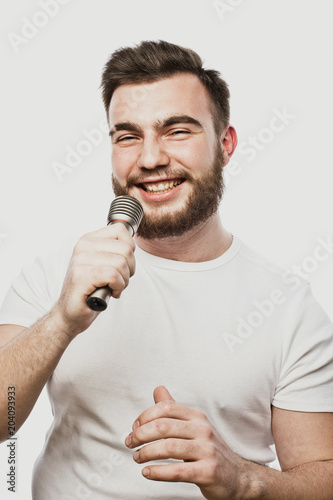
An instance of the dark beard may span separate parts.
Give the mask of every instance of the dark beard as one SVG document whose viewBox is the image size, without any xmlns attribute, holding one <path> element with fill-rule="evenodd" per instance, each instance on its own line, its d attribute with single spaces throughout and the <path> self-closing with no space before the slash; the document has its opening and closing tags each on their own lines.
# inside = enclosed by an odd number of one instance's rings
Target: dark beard
<svg viewBox="0 0 333 500">
<path fill-rule="evenodd" d="M 136 235 L 146 239 L 159 239 L 179 236 L 192 229 L 199 224 L 205 221 L 217 211 L 224 192 L 223 171 L 224 162 L 221 147 L 218 145 L 215 155 L 214 161 L 211 169 L 204 178 L 197 180 L 192 180 L 187 177 L 188 181 L 193 183 L 193 191 L 190 195 L 184 207 L 178 211 L 172 214 L 167 213 L 163 214 L 163 207 L 159 209 L 156 215 L 144 215 Z M 115 196 L 130 195 L 129 188 L 135 183 L 130 181 L 126 187 L 122 187 L 112 174 L 112 183 Z"/>
</svg>

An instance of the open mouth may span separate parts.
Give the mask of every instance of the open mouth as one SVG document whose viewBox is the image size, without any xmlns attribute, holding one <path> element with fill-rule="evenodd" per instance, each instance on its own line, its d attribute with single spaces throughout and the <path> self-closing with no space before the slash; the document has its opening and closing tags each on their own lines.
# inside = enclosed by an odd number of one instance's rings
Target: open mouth
<svg viewBox="0 0 333 500">
<path fill-rule="evenodd" d="M 138 186 L 148 193 L 154 194 L 158 194 L 165 193 L 172 190 L 173 189 L 178 186 L 185 181 L 185 179 L 179 178 L 178 179 L 168 180 L 165 181 L 149 182 L 139 184 Z"/>
</svg>

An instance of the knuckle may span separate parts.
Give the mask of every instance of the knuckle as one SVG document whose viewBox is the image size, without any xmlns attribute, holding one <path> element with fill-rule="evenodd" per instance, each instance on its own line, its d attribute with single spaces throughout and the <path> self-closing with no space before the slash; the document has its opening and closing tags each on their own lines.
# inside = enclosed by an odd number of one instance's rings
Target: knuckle
<svg viewBox="0 0 333 500">
<path fill-rule="evenodd" d="M 125 283 L 123 278 L 117 269 L 113 267 L 109 270 L 108 275 L 108 282 L 111 288 L 122 289 L 125 287 Z"/>
<path fill-rule="evenodd" d="M 83 266 L 81 262 L 81 258 L 77 257 L 75 258 L 74 258 L 70 265 L 69 274 L 71 282 L 77 283 L 82 281 L 82 276 L 84 275 L 83 270 Z"/>
<path fill-rule="evenodd" d="M 174 471 L 174 481 L 181 481 L 188 480 L 189 478 L 189 471 L 187 466 L 186 468 L 186 464 L 178 464 L 178 466 Z"/>
<path fill-rule="evenodd" d="M 71 260 L 71 265 L 73 268 L 80 267 L 80 266 L 85 264 L 86 254 L 87 253 L 83 250 L 80 250 L 80 252 L 74 253 Z"/>
<path fill-rule="evenodd" d="M 176 451 L 177 445 L 176 447 L 176 443 L 174 439 L 166 439 L 164 443 L 165 450 L 168 455 L 168 456 L 172 457 Z"/>
<path fill-rule="evenodd" d="M 210 425 L 204 424 L 205 425 L 200 425 L 199 431 L 200 429 L 200 434 L 203 438 L 207 440 L 211 440 L 213 436 L 213 431 Z"/>
<path fill-rule="evenodd" d="M 133 430 L 132 437 L 132 442 L 134 443 L 138 443 L 142 441 L 144 436 L 143 435 L 141 431 L 141 430 L 140 426 L 139 428 L 134 431 Z M 140 451 L 140 456 L 141 456 L 143 448 L 142 449 L 138 451 Z"/>
<path fill-rule="evenodd" d="M 159 403 L 163 411 L 166 415 L 168 415 L 172 414 L 173 406 L 173 402 L 171 401 L 162 401 Z"/>
<path fill-rule="evenodd" d="M 126 242 L 124 245 L 124 252 L 123 250 L 124 255 L 127 259 L 131 259 L 133 256 L 133 248 L 130 244 Z"/>
<path fill-rule="evenodd" d="M 150 458 L 148 453 L 146 447 L 144 447 L 136 451 L 139 451 L 139 460 L 142 461 L 146 461 Z"/>
<path fill-rule="evenodd" d="M 218 475 L 218 465 L 216 461 L 212 459 L 206 461 L 206 463 L 203 468 L 204 477 L 205 483 L 210 484 L 215 481 L 215 480 Z"/>
<path fill-rule="evenodd" d="M 185 452 L 190 455 L 195 453 L 197 450 L 197 444 L 195 444 L 192 440 L 188 440 L 185 445 Z"/>
<path fill-rule="evenodd" d="M 205 413 L 199 410 L 198 413 L 198 418 L 204 422 L 206 423 L 209 422 L 209 421 Z"/>
<path fill-rule="evenodd" d="M 87 234 L 82 235 L 77 242 L 74 247 L 74 252 L 78 253 L 82 251 L 82 250 L 86 248 L 87 243 L 90 238 L 90 234 L 89 233 L 85 233 Z"/>
<path fill-rule="evenodd" d="M 187 467 L 186 472 L 185 470 L 184 475 L 186 479 L 186 481 L 191 482 L 198 484 L 199 484 L 200 479 L 201 467 L 200 468 L 195 465 L 192 462 L 191 467 Z"/>
<path fill-rule="evenodd" d="M 118 262 L 117 261 L 118 268 L 121 273 L 121 274 L 126 275 L 128 274 L 128 265 L 125 256 L 120 255 L 116 257 Z"/>
<path fill-rule="evenodd" d="M 214 444 L 215 443 L 209 442 L 207 443 L 205 443 L 205 452 L 206 456 L 213 460 L 215 459 L 216 455 L 216 448 Z"/>
<path fill-rule="evenodd" d="M 156 428 L 156 429 L 160 435 L 164 436 L 168 435 L 168 434 L 170 430 L 170 424 L 167 420 L 159 419 L 161 420 L 157 420 L 155 424 Z"/>
</svg>

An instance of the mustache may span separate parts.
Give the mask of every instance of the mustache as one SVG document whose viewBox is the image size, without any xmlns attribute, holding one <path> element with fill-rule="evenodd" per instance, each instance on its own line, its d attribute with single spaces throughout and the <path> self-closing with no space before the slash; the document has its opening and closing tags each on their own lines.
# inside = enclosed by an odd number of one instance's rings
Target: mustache
<svg viewBox="0 0 333 500">
<path fill-rule="evenodd" d="M 144 173 L 143 173 L 138 176 L 128 176 L 126 187 L 129 188 L 135 185 L 140 184 L 147 179 L 148 176 L 150 180 L 157 178 L 162 181 L 168 179 L 181 178 L 187 180 L 193 181 L 194 177 L 190 173 L 180 169 L 179 170 L 162 168 L 157 168 L 154 170 L 148 170 Z"/>
</svg>

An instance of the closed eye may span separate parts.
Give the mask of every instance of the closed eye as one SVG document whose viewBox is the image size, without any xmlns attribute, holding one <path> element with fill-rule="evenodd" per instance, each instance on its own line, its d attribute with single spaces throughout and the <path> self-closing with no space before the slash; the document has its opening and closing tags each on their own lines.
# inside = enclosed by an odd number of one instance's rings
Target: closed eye
<svg viewBox="0 0 333 500">
<path fill-rule="evenodd" d="M 131 140 L 135 139 L 135 136 L 127 135 L 125 136 L 119 137 L 116 141 L 116 142 L 120 142 L 124 141 Z"/>
<path fill-rule="evenodd" d="M 186 130 L 177 130 L 173 131 L 170 135 L 175 135 L 186 134 L 190 134 L 190 131 Z"/>
</svg>

